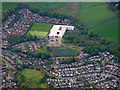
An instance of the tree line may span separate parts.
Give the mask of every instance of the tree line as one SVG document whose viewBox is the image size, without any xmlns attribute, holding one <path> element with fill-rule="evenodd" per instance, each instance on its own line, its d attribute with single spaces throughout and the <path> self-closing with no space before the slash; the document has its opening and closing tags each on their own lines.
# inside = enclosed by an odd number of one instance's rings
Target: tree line
<svg viewBox="0 0 120 90">
<path fill-rule="evenodd" d="M 120 19 L 120 2 L 110 2 L 109 5 L 108 9 L 109 9 L 117 13 Z"/>
<path fill-rule="evenodd" d="M 69 32 L 68 31 L 64 37 L 64 39 L 62 41 L 63 43 L 68 44 L 68 43 L 73 44 L 76 46 L 84 47 L 83 51 L 93 56 L 99 54 L 97 53 L 107 51 L 110 52 L 112 54 L 117 55 L 115 56 L 120 56 L 120 54 L 118 54 L 118 44 L 116 43 L 111 42 L 109 39 L 105 38 L 101 38 L 95 33 L 91 31 L 85 30 L 77 30 L 75 31 Z"/>
</svg>

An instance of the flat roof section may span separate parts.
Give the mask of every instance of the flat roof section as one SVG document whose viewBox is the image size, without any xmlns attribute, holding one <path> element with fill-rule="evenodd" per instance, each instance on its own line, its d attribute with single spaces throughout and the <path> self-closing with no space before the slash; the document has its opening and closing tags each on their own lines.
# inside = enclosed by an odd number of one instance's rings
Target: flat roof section
<svg viewBox="0 0 120 90">
<path fill-rule="evenodd" d="M 53 25 L 53 26 L 50 31 L 49 37 L 61 37 L 62 38 L 66 31 L 67 30 L 74 30 L 75 27 L 74 26 L 60 25 Z"/>
</svg>

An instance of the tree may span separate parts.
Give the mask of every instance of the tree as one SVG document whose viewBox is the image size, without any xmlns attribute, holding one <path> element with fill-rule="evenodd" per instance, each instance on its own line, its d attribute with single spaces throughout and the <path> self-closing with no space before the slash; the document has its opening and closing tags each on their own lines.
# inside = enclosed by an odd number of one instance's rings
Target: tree
<svg viewBox="0 0 120 90">
<path fill-rule="evenodd" d="M 99 52 L 100 51 L 96 48 L 92 46 L 87 46 L 82 50 L 85 52 L 93 56 L 98 54 Z"/>
<path fill-rule="evenodd" d="M 47 47 L 47 50 L 50 51 L 51 51 L 50 47 Z"/>
<path fill-rule="evenodd" d="M 25 83 L 22 83 L 20 87 L 22 88 L 26 88 L 26 87 Z"/>
<path fill-rule="evenodd" d="M 17 72 L 17 79 L 18 83 L 17 83 L 20 87 L 22 83 L 26 82 L 25 81 L 25 78 L 22 74 L 21 72 Z M 25 84 L 23 84 L 23 85 L 24 85 Z"/>
<path fill-rule="evenodd" d="M 36 67 L 36 70 L 40 71 L 40 67 Z"/>
</svg>

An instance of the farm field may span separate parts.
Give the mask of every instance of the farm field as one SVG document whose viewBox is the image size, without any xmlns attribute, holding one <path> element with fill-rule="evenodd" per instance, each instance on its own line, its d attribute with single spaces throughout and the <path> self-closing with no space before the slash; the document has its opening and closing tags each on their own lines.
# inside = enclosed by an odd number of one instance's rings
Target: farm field
<svg viewBox="0 0 120 90">
<path fill-rule="evenodd" d="M 19 2 L 2 2 L 2 10 L 6 10 L 10 8 L 14 8 L 18 3 Z"/>
<path fill-rule="evenodd" d="M 81 2 L 80 5 L 80 10 L 82 8 L 86 8 L 90 6 L 95 6 L 101 4 L 103 4 L 103 2 Z"/>
<path fill-rule="evenodd" d="M 32 27 L 30 29 L 28 33 L 32 33 L 30 34 L 38 36 L 44 36 L 42 37 L 46 36 L 53 25 L 54 24 L 41 23 L 34 23 Z"/>
<path fill-rule="evenodd" d="M 81 2 L 71 2 L 69 3 L 68 3 L 63 6 L 62 7 L 55 10 L 56 13 L 64 14 L 69 16 L 76 17 L 77 17 L 79 11 L 80 3 Z"/>
<path fill-rule="evenodd" d="M 50 10 L 54 10 L 63 6 L 67 3 L 65 2 L 28 2 L 28 4 L 34 7 L 38 8 L 42 10 L 47 10 L 45 9 Z"/>
<path fill-rule="evenodd" d="M 22 72 L 22 74 L 25 78 L 25 85 L 29 88 L 47 88 L 47 84 L 45 83 L 39 84 L 39 80 L 42 79 L 45 74 L 40 70 L 41 71 L 38 71 L 34 69 L 24 69 Z"/>
<path fill-rule="evenodd" d="M 53 52 L 53 56 L 61 56 L 65 57 L 70 56 L 77 56 L 78 54 L 77 50 L 71 49 L 64 49 L 60 48 L 62 49 L 54 49 Z"/>
<path fill-rule="evenodd" d="M 100 37 L 104 37 L 108 38 L 114 42 L 118 42 L 118 20 L 116 19 L 114 20 L 112 20 L 108 22 L 102 24 L 92 29 L 91 30 L 95 32 L 97 32 Z"/>
<path fill-rule="evenodd" d="M 109 10 L 108 10 L 107 6 L 108 8 L 108 4 L 101 4 L 103 5 L 99 5 L 94 7 L 86 8 L 84 8 L 79 11 L 79 16 L 78 17 L 80 21 L 81 22 L 86 24 L 89 23 L 98 23 L 98 22 L 107 18 L 111 18 L 111 17 L 115 16 L 115 13 Z"/>
<path fill-rule="evenodd" d="M 28 4 L 36 8 L 38 8 L 42 10 L 46 10 L 44 9 L 50 10 L 54 10 L 61 7 L 67 3 L 63 2 L 58 3 L 52 2 L 27 2 Z M 3 2 L 2 5 L 3 10 L 7 10 L 7 9 L 15 7 L 19 2 Z"/>
</svg>

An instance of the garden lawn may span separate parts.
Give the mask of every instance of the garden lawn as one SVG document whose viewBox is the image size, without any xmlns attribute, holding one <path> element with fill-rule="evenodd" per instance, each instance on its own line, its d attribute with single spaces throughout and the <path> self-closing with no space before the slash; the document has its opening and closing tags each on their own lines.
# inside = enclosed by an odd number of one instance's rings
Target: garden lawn
<svg viewBox="0 0 120 90">
<path fill-rule="evenodd" d="M 64 56 L 62 57 L 73 56 L 77 56 L 78 54 L 77 50 L 71 49 L 54 49 L 53 52 L 53 56 L 62 56 L 60 57 Z"/>
<path fill-rule="evenodd" d="M 112 20 L 108 22 L 104 23 L 100 25 L 95 28 L 91 29 L 92 31 L 97 32 L 100 37 L 103 37 L 108 38 L 114 42 L 118 42 L 118 20 L 116 19 L 114 20 Z"/>
<path fill-rule="evenodd" d="M 39 80 L 42 79 L 45 74 L 45 72 L 44 74 L 41 70 L 39 71 L 38 71 L 34 69 L 24 69 L 22 72 L 22 74 L 25 78 L 25 85 L 29 88 L 47 88 L 47 84 L 45 83 L 43 83 L 39 84 Z M 43 84 L 44 84 L 44 85 L 43 86 Z"/>
</svg>

